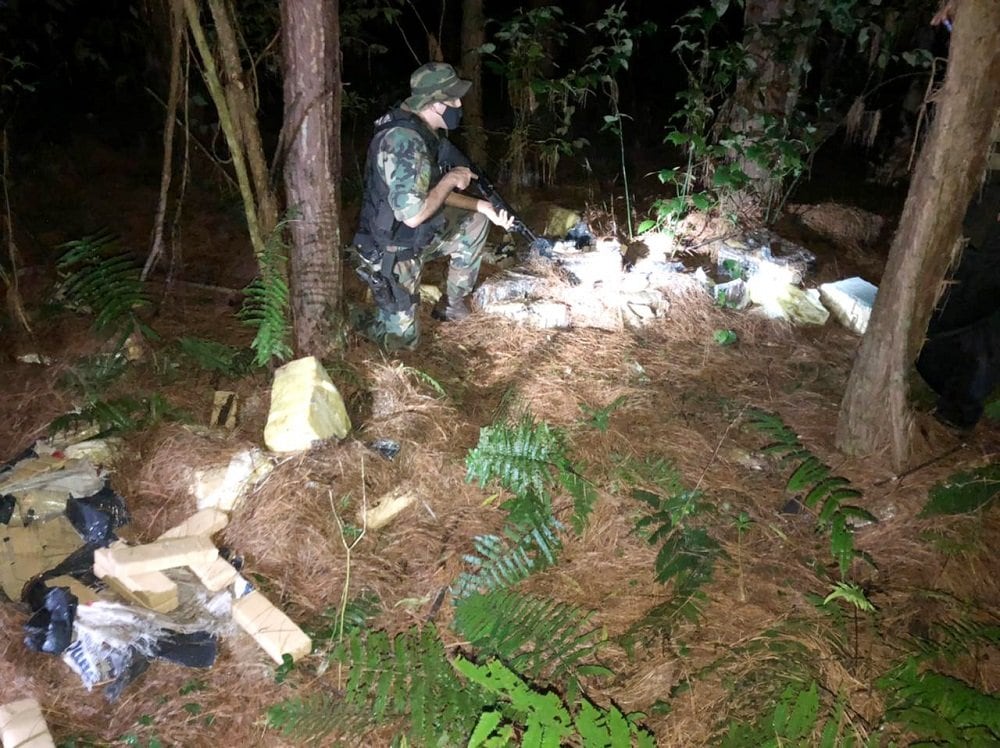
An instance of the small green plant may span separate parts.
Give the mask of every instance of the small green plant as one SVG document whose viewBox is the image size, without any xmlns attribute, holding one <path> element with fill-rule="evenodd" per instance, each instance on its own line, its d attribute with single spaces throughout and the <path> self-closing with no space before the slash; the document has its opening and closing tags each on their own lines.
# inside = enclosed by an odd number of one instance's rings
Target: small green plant
<svg viewBox="0 0 1000 748">
<path fill-rule="evenodd" d="M 713 332 L 713 340 L 721 346 L 727 346 L 735 344 L 738 340 L 738 335 L 733 330 L 727 329 L 718 329 Z"/>
<path fill-rule="evenodd" d="M 54 419 L 49 427 L 51 433 L 77 429 L 82 426 L 93 425 L 97 426 L 102 434 L 120 434 L 145 429 L 165 420 L 186 422 L 190 420 L 189 415 L 173 406 L 157 392 L 147 396 L 137 397 L 123 397 L 104 400 L 96 399 L 77 410 Z"/>
<path fill-rule="evenodd" d="M 156 337 L 152 329 L 139 318 L 138 311 L 151 305 L 147 291 L 140 277 L 140 269 L 133 255 L 120 249 L 117 237 L 107 230 L 59 246 L 63 253 L 56 265 L 61 278 L 57 293 L 70 306 L 79 310 L 85 310 L 94 316 L 94 327 L 97 332 L 115 337 L 119 349 L 131 333 L 137 332 L 148 338 Z"/>
<path fill-rule="evenodd" d="M 482 535 L 472 538 L 476 553 L 464 555 L 464 561 L 472 567 L 471 571 L 462 572 L 453 585 L 452 591 L 457 600 L 479 593 L 511 587 L 536 572 L 554 564 L 562 546 L 559 533 L 563 526 L 551 516 L 547 521 L 541 521 L 525 530 L 514 527 L 505 528 L 505 537 L 497 535 Z"/>
<path fill-rule="evenodd" d="M 655 747 L 653 735 L 638 725 L 643 714 L 624 714 L 613 705 L 603 709 L 582 698 L 571 710 L 557 694 L 537 690 L 496 659 L 489 659 L 481 666 L 459 655 L 453 662 L 454 668 L 471 682 L 500 700 L 482 711 L 468 744 L 469 748 L 499 748 L 510 745 L 519 734 L 522 746 L 555 747 L 563 745 L 579 745 L 585 748 L 637 746 L 641 748 Z"/>
<path fill-rule="evenodd" d="M 956 678 L 931 670 L 921 670 L 918 658 L 911 657 L 877 680 L 877 685 L 887 693 L 889 703 L 886 712 L 886 718 L 903 726 L 922 740 L 924 744 L 975 746 L 984 748 L 1000 744 L 1000 697 L 986 693 Z"/>
<path fill-rule="evenodd" d="M 623 405 L 627 400 L 626 396 L 619 396 L 606 406 L 598 408 L 592 408 L 585 403 L 581 403 L 580 407 L 586 417 L 585 424 L 603 433 L 608 429 L 611 415 Z"/>
<path fill-rule="evenodd" d="M 232 378 L 240 378 L 249 372 L 251 368 L 253 355 L 248 349 L 243 349 L 206 339 L 191 337 L 183 337 L 177 341 L 177 345 L 184 356 L 204 370 Z"/>
<path fill-rule="evenodd" d="M 581 533 L 597 498 L 593 485 L 586 481 L 568 457 L 564 433 L 543 422 L 537 424 L 529 414 L 524 414 L 516 425 L 496 424 L 481 429 L 479 443 L 466 457 L 467 479 L 485 486 L 495 481 L 515 495 L 503 505 L 516 526 L 533 526 L 538 519 L 550 516 L 552 511 L 551 490 L 559 485 L 572 496 L 574 501 L 573 527 Z"/>
<path fill-rule="evenodd" d="M 924 517 L 970 513 L 985 507 L 1000 498 L 1000 463 L 994 463 L 971 470 L 959 472 L 933 487 L 930 492 L 929 499 L 919 516 Z"/>
<path fill-rule="evenodd" d="M 818 746 L 822 748 L 835 748 L 839 746 L 853 745 L 853 739 L 847 740 L 842 739 L 841 732 L 844 721 L 844 701 L 839 699 L 829 715 L 824 710 L 816 683 L 812 682 L 807 685 L 798 683 L 790 684 L 784 691 L 771 713 L 751 725 L 737 721 L 730 724 L 720 745 L 724 748 L 743 748 L 747 746 L 762 746 L 768 748 L 780 748 L 784 746 Z"/>
<path fill-rule="evenodd" d="M 861 497 L 861 492 L 854 488 L 847 478 L 832 475 L 831 469 L 812 454 L 777 415 L 760 410 L 752 409 L 747 411 L 749 424 L 773 440 L 762 451 L 781 458 L 783 463 L 798 463 L 786 483 L 786 492 L 801 496 L 801 504 L 808 509 L 817 509 L 817 529 L 829 531 L 831 551 L 838 564 L 841 578 L 845 578 L 854 559 L 859 556 L 866 558 L 855 549 L 850 519 L 876 523 L 876 518 L 864 509 L 844 502 Z"/>
<path fill-rule="evenodd" d="M 264 250 L 258 258 L 259 274 L 245 289 L 245 299 L 238 316 L 257 331 L 251 347 L 255 352 L 254 365 L 263 367 L 275 360 L 284 361 L 293 354 L 290 343 L 291 331 L 289 320 L 289 290 L 287 278 L 287 266 L 288 248 L 284 236 L 284 231 L 291 218 L 286 218 L 279 222 L 265 243 Z"/>
<path fill-rule="evenodd" d="M 565 603 L 525 596 L 508 590 L 499 590 L 484 594 L 473 594 L 459 600 L 455 607 L 454 628 L 478 651 L 486 655 L 498 657 L 523 676 L 534 678 L 545 676 L 550 679 L 575 678 L 575 674 L 612 674 L 602 666 L 579 666 L 581 661 L 593 657 L 600 644 L 606 640 L 606 632 L 588 625 L 592 615 Z"/>
</svg>

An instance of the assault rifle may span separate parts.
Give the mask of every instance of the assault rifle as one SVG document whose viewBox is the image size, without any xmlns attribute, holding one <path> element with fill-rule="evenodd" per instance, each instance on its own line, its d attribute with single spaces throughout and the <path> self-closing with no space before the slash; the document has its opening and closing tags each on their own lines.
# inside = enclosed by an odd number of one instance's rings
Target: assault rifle
<svg viewBox="0 0 1000 748">
<path fill-rule="evenodd" d="M 504 211 L 514 219 L 510 230 L 519 234 L 529 241 L 531 250 L 545 257 L 551 257 L 552 242 L 538 235 L 524 222 L 513 208 L 502 196 L 496 188 L 491 179 L 456 146 L 445 138 L 441 140 L 439 162 L 444 172 L 459 166 L 467 167 L 477 178 L 470 183 L 469 187 L 474 189 L 498 211 Z"/>
</svg>

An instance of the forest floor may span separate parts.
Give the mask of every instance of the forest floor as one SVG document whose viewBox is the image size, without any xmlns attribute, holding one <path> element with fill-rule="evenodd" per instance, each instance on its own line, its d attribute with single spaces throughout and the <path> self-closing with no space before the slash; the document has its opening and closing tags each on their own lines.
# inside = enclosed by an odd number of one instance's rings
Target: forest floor
<svg viewBox="0 0 1000 748">
<path fill-rule="evenodd" d="M 344 397 L 354 430 L 347 437 L 277 461 L 272 474 L 245 500 L 217 540 L 245 557 L 245 574 L 314 638 L 314 653 L 284 673 L 242 634 L 223 637 L 215 666 L 199 671 L 158 660 L 111 705 L 98 688 L 91 693 L 59 658 L 26 649 L 22 629 L 31 612 L 18 600 L 0 604 L 0 704 L 30 695 L 38 698 L 58 743 L 203 746 L 331 744 L 338 733 L 348 745 L 383 746 L 411 728 L 402 716 L 365 721 L 334 709 L 351 687 L 346 669 L 328 664 L 341 600 L 366 601 L 363 629 L 397 634 L 432 625 L 449 655 L 478 652 L 455 628 L 452 588 L 474 550 L 472 538 L 504 530 L 503 489 L 467 480 L 467 459 L 483 428 L 525 415 L 562 431 L 567 456 L 598 496 L 584 528 L 572 529 L 573 500 L 555 489 L 552 508 L 565 527 L 555 563 L 520 582 L 517 592 L 589 611 L 602 643 L 584 662 L 608 667 L 610 674 L 579 675 L 580 688 L 596 705 L 637 713 L 661 746 L 717 745 L 768 724 L 786 688 L 798 695 L 817 683 L 816 735 L 839 712 L 841 735 L 898 734 L 884 718 L 895 697 L 876 682 L 941 627 L 996 623 L 1000 602 L 995 548 L 1000 544 L 1000 514 L 996 507 L 960 516 L 920 516 L 933 487 L 955 473 L 996 459 L 1000 427 L 985 419 L 973 432 L 958 433 L 936 422 L 925 404 L 917 415 L 915 470 L 896 476 L 880 460 L 847 459 L 832 447 L 838 408 L 859 339 L 835 323 L 807 328 L 714 307 L 706 294 L 673 298 L 670 314 L 638 330 L 533 330 L 481 313 L 462 324 L 439 324 L 426 314 L 421 348 L 389 358 L 360 338 L 326 368 Z M 193 470 L 225 464 L 236 451 L 262 446 L 271 377 L 265 370 L 230 380 L 183 363 L 174 343 L 186 335 L 246 347 L 253 333 L 235 317 L 238 294 L 256 271 L 234 202 L 218 199 L 216 186 L 207 178 L 189 188 L 178 277 L 190 283 L 165 296 L 155 283 L 156 313 L 146 321 L 160 335 L 105 395 L 156 393 L 206 427 L 215 389 L 234 390 L 240 398 L 239 422 L 232 432 L 167 421 L 128 435 L 110 478 L 133 516 L 127 537 L 146 542 L 195 511 L 190 485 Z M 7 334 L 0 362 L 0 461 L 13 458 L 45 433 L 50 421 L 78 405 L 79 392 L 65 383 L 81 360 L 107 344 L 91 332 L 91 320 L 54 307 L 50 301 L 56 246 L 108 225 L 136 250 L 147 246 L 158 176 L 124 155 L 81 148 L 73 161 L 60 152 L 34 162 L 15 199 L 27 268 L 22 285 L 35 336 Z M 861 493 L 853 502 L 879 519 L 852 530 L 858 556 L 843 577 L 861 588 L 875 611 L 865 612 L 842 600 L 821 604 L 842 577 L 814 508 L 787 514 L 787 482 L 796 465 L 769 457 L 762 449 L 775 440 L 752 424 L 758 410 L 776 415 L 811 453 Z M 691 595 L 698 611 L 678 600 L 679 581 L 657 582 L 659 548 L 702 529 L 719 547 Z M 804 234 L 795 238 L 821 257 L 811 285 L 862 271 L 874 283 L 887 249 L 885 238 L 865 250 Z M 700 491 L 700 500 L 672 532 L 652 540 L 636 527 L 652 511 L 642 497 L 671 498 L 681 488 Z M 346 552 L 361 506 L 399 491 L 415 493 L 418 501 L 385 528 L 367 532 Z M 939 667 L 988 694 L 1000 689 L 996 647 Z M 268 710 L 299 698 L 312 702 L 284 733 L 268 722 Z M 563 681 L 544 669 L 533 681 L 573 701 Z M 540 194 L 526 217 L 540 222 L 545 205 L 575 198 Z M 377 438 L 396 441 L 400 454 L 390 461 L 368 446 Z M 712 338 L 718 329 L 734 330 L 739 342 L 723 347 Z M 44 354 L 47 366 L 17 362 L 24 353 Z M 415 674 L 393 690 L 414 688 Z"/>
</svg>

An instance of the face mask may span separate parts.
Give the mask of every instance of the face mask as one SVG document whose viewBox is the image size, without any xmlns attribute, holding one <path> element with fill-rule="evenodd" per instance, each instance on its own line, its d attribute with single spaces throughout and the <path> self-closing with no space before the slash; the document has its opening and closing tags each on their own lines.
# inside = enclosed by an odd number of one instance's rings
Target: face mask
<svg viewBox="0 0 1000 748">
<path fill-rule="evenodd" d="M 442 114 L 442 117 L 445 127 L 450 131 L 457 129 L 462 119 L 463 111 L 461 107 L 456 107 L 446 106 L 445 110 Z"/>
</svg>

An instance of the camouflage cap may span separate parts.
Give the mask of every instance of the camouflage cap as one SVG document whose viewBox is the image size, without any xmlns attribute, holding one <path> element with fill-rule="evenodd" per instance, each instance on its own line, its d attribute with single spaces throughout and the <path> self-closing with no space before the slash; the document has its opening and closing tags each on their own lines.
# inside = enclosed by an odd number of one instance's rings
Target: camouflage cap
<svg viewBox="0 0 1000 748">
<path fill-rule="evenodd" d="M 438 62 L 431 62 L 420 67 L 410 76 L 411 94 L 403 103 L 410 109 L 415 112 L 419 111 L 432 103 L 443 101 L 464 96 L 471 86 L 471 81 L 461 79 L 451 65 Z"/>
</svg>

